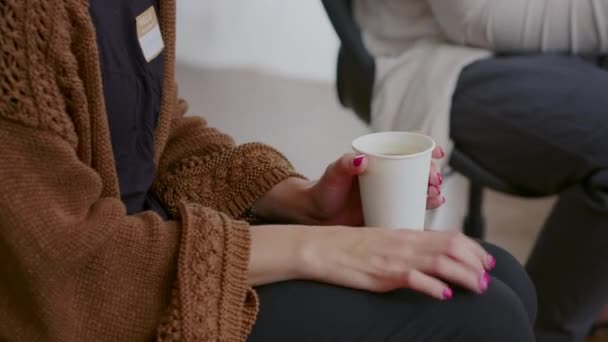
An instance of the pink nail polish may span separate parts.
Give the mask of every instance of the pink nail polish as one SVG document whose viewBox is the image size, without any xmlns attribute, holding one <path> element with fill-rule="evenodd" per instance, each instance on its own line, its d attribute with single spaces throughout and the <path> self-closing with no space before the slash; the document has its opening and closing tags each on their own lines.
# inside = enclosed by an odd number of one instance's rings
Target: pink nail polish
<svg viewBox="0 0 608 342">
<path fill-rule="evenodd" d="M 489 255 L 488 258 L 488 270 L 491 270 L 495 268 L 496 264 L 496 259 L 491 255 Z"/>
<path fill-rule="evenodd" d="M 442 159 L 445 155 L 445 153 L 442 147 L 439 147 L 441 153 L 441 157 Z"/>
<path fill-rule="evenodd" d="M 484 272 L 479 281 L 480 288 L 482 292 L 484 292 L 486 291 L 488 287 L 490 282 L 490 278 L 487 272 L 484 271 Z"/>
<path fill-rule="evenodd" d="M 436 197 L 437 196 L 441 195 L 441 191 L 439 187 L 435 185 L 429 184 L 430 187 L 435 189 L 437 193 Z"/>
<path fill-rule="evenodd" d="M 441 184 L 442 186 L 443 182 L 442 175 L 439 173 L 437 173 L 437 178 L 440 186 Z"/>
<path fill-rule="evenodd" d="M 362 164 L 364 157 L 364 155 L 359 155 L 361 156 L 357 156 L 353 161 L 353 165 L 356 167 L 362 166 L 360 165 Z"/>
<path fill-rule="evenodd" d="M 453 291 L 449 288 L 445 288 L 442 293 L 443 299 L 444 300 L 448 300 L 452 298 L 453 296 Z"/>
</svg>

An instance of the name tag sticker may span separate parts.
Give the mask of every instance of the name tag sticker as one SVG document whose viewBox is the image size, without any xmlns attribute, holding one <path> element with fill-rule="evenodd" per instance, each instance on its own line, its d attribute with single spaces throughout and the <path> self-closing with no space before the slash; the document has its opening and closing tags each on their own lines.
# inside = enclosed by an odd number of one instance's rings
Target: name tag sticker
<svg viewBox="0 0 608 342">
<path fill-rule="evenodd" d="M 136 18 L 137 33 L 141 49 L 147 62 L 150 62 L 160 54 L 164 48 L 164 44 L 155 10 L 153 5 Z"/>
</svg>

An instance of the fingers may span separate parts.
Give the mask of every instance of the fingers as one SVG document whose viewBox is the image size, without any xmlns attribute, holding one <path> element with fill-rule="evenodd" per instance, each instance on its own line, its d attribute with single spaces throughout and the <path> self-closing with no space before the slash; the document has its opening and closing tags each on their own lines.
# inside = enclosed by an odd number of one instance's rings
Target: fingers
<svg viewBox="0 0 608 342">
<path fill-rule="evenodd" d="M 438 171 L 437 165 L 433 162 L 431 162 L 431 165 L 429 177 L 429 182 L 427 204 L 426 206 L 429 210 L 438 208 L 445 203 L 446 199 L 441 193 L 441 185 L 443 182 L 442 176 Z"/>
<path fill-rule="evenodd" d="M 490 279 L 487 270 L 488 253 L 477 243 L 469 238 L 460 233 L 432 232 L 429 231 L 414 235 L 416 245 L 419 249 L 415 254 L 419 259 L 414 263 L 419 265 L 418 270 L 431 276 L 435 276 L 445 281 L 459 285 L 477 293 L 483 293 L 489 285 Z"/>
<path fill-rule="evenodd" d="M 445 255 L 440 254 L 431 257 L 427 257 L 421 269 L 421 271 L 429 275 L 435 276 L 450 283 L 456 284 L 479 294 L 484 293 L 488 288 L 490 280 L 488 273 L 484 271 L 482 274 L 480 274 L 461 262 L 455 260 Z"/>
<path fill-rule="evenodd" d="M 445 241 L 445 250 L 448 255 L 464 262 L 469 260 L 468 264 L 474 267 L 478 270 L 482 269 L 477 265 L 482 265 L 483 269 L 488 271 L 494 268 L 496 262 L 493 256 L 492 256 L 476 241 L 468 237 L 461 233 L 437 233 L 444 235 Z M 469 258 L 465 259 L 456 257 L 463 254 L 466 250 L 468 257 L 474 257 L 475 261 L 473 261 Z"/>
<path fill-rule="evenodd" d="M 446 200 L 444 196 L 429 197 L 431 196 L 429 194 L 429 196 L 427 199 L 427 203 L 426 208 L 429 210 L 435 209 L 439 207 L 444 204 Z"/>
<path fill-rule="evenodd" d="M 337 283 L 378 292 L 385 292 L 400 288 L 408 288 L 431 296 L 440 300 L 450 299 L 453 295 L 451 285 L 458 286 L 479 294 L 483 293 L 488 289 L 491 280 L 484 263 L 488 254 L 474 241 L 461 234 L 402 230 L 398 231 L 378 228 L 361 228 L 358 232 L 369 235 L 359 240 L 356 247 L 349 246 L 346 250 L 347 254 L 353 253 L 356 258 L 355 267 L 350 271 L 351 275 L 337 280 Z M 334 277 L 341 272 L 330 272 L 330 277 Z"/>
<path fill-rule="evenodd" d="M 444 254 L 469 267 L 477 274 L 481 276 L 486 271 L 484 261 L 484 256 L 480 256 L 474 243 L 470 239 L 459 233 L 458 234 L 454 234 L 447 238 Z"/>
<path fill-rule="evenodd" d="M 440 196 L 441 195 L 441 191 L 440 187 L 433 185 L 429 185 L 428 187 L 427 196 L 430 198 L 436 198 Z"/>
<path fill-rule="evenodd" d="M 411 270 L 405 273 L 404 285 L 405 287 L 428 295 L 441 300 L 447 300 L 451 299 L 453 295 L 453 291 L 447 284 L 440 280 L 423 273 L 416 270 Z"/>
<path fill-rule="evenodd" d="M 440 172 L 439 171 L 437 165 L 433 162 L 432 161 L 431 165 L 429 177 L 429 184 L 437 186 L 441 186 L 443 183 L 443 179 Z"/>
<path fill-rule="evenodd" d="M 423 246 L 434 255 L 441 255 L 446 256 L 467 267 L 480 276 L 486 272 L 484 261 L 486 255 L 480 256 L 478 249 L 481 247 L 461 233 L 441 232 L 436 232 L 430 231 L 421 236 L 419 242 Z"/>
<path fill-rule="evenodd" d="M 442 235 L 444 240 L 442 250 L 441 252 L 451 257 L 468 265 L 481 274 L 494 268 L 496 261 L 478 242 L 460 233 L 431 232 L 433 233 Z M 426 238 L 429 239 L 434 239 L 430 233 Z M 435 246 L 440 245 L 435 242 Z"/>
<path fill-rule="evenodd" d="M 328 166 L 325 172 L 321 178 L 320 182 L 326 184 L 330 184 L 333 186 L 344 184 L 350 184 L 352 181 L 352 177 L 359 174 L 364 171 L 367 164 L 367 159 L 364 155 L 346 154 Z"/>
<path fill-rule="evenodd" d="M 436 146 L 432 153 L 432 158 L 436 159 L 440 159 L 444 158 L 445 154 L 445 153 L 442 147 L 438 145 L 436 145 Z"/>
<path fill-rule="evenodd" d="M 356 175 L 360 174 L 365 171 L 367 164 L 367 159 L 364 155 L 360 155 L 349 153 L 351 154 L 346 154 L 341 157 L 338 162 L 340 163 L 342 170 L 343 170 L 351 175 Z"/>
<path fill-rule="evenodd" d="M 465 236 L 465 241 L 469 246 L 469 250 L 476 255 L 476 257 L 480 259 L 486 270 L 489 271 L 493 269 L 496 265 L 496 261 L 494 257 L 490 254 L 476 241 Z"/>
</svg>

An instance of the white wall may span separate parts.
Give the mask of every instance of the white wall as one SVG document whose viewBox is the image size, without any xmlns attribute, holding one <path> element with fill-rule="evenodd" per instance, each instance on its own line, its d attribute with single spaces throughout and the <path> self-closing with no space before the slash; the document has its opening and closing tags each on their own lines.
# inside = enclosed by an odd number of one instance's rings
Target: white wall
<svg viewBox="0 0 608 342">
<path fill-rule="evenodd" d="M 292 77 L 326 81 L 333 81 L 335 73 L 335 61 L 338 45 L 338 40 L 319 0 L 179 0 L 178 5 L 178 30 L 177 55 L 178 61 L 205 67 L 255 67 Z"/>
</svg>

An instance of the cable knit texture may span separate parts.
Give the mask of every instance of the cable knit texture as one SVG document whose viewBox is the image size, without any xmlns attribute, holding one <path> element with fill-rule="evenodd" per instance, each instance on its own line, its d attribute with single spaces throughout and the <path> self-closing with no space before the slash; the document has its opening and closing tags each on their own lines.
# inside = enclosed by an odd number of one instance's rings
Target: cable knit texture
<svg viewBox="0 0 608 342">
<path fill-rule="evenodd" d="M 173 0 L 160 0 L 161 29 L 165 43 L 165 69 L 162 104 L 155 140 L 158 175 L 153 189 L 171 210 L 176 220 L 164 221 L 152 211 L 128 216 L 120 198 L 105 109 L 95 35 L 86 0 L 0 0 L 0 194 L 0 341 L 139 341 L 155 339 L 166 341 L 244 341 L 253 323 L 257 310 L 257 298 L 246 282 L 250 240 L 248 224 L 236 220 L 255 200 L 283 179 L 296 175 L 288 161 L 276 150 L 260 144 L 236 146 L 231 138 L 211 128 L 200 118 L 184 117 L 188 105 L 177 97 L 174 74 L 175 4 Z"/>
</svg>

